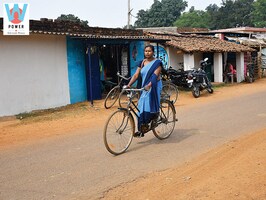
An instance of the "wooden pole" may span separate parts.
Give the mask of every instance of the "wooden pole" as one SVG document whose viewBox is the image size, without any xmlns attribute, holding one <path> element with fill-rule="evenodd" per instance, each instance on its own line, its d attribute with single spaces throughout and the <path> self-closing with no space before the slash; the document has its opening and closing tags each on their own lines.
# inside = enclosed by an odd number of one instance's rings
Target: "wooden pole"
<svg viewBox="0 0 266 200">
<path fill-rule="evenodd" d="M 131 11 L 130 4 L 130 0 L 128 0 L 128 18 L 127 29 L 131 28 L 130 27 L 130 23 Z"/>
</svg>

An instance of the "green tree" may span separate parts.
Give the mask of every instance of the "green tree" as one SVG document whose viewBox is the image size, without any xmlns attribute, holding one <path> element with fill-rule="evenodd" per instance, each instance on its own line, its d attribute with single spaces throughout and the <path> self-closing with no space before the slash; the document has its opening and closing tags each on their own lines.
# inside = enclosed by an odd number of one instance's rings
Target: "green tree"
<svg viewBox="0 0 266 200">
<path fill-rule="evenodd" d="M 164 0 L 158 1 L 160 0 L 154 0 L 154 2 L 151 7 L 151 8 L 145 11 L 146 10 L 140 10 L 137 14 L 137 19 L 134 25 L 137 27 L 165 27 L 172 26 L 176 19 L 180 17 L 181 16 L 181 12 L 183 12 L 187 6 L 187 2 L 182 0 Z"/>
<path fill-rule="evenodd" d="M 212 29 L 216 29 L 217 25 L 216 27 L 216 22 L 215 20 L 216 16 L 218 13 L 219 7 L 215 4 L 210 4 L 210 5 L 205 8 L 207 9 L 205 9 L 208 16 L 208 28 L 214 30 Z"/>
<path fill-rule="evenodd" d="M 230 28 L 240 26 L 252 26 L 253 24 L 251 21 L 251 15 L 253 10 L 253 6 L 252 5 L 254 1 L 255 0 L 224 0 L 222 1 L 222 5 L 218 10 L 218 11 L 213 13 L 212 20 L 212 24 L 215 23 L 215 27 L 212 27 L 216 29 L 226 28 Z"/>
<path fill-rule="evenodd" d="M 253 10 L 254 8 L 252 15 L 252 21 L 256 28 L 257 27 L 266 27 L 266 0 L 258 0 L 253 3 Z"/>
<path fill-rule="evenodd" d="M 87 20 L 83 21 L 85 20 L 81 20 L 76 16 L 72 14 L 64 15 L 66 14 L 60 14 L 62 15 L 58 17 L 57 20 L 66 21 L 68 21 L 78 23 L 85 27 L 86 27 L 90 26 L 88 25 L 88 21 Z"/>
<path fill-rule="evenodd" d="M 174 23 L 174 26 L 180 27 L 184 27 L 201 28 L 209 28 L 208 23 L 209 25 L 210 18 L 207 12 L 206 12 L 199 10 L 194 10 L 194 7 L 191 7 L 189 11 L 190 12 L 187 12 L 183 13 L 181 17 L 177 19 Z"/>
</svg>

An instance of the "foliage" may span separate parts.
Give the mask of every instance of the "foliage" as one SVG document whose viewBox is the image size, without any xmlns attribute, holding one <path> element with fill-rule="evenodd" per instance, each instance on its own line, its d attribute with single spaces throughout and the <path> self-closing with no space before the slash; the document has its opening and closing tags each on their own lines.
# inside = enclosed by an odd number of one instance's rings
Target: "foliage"
<svg viewBox="0 0 266 200">
<path fill-rule="evenodd" d="M 194 10 L 194 7 L 190 7 L 192 8 L 187 12 L 183 13 L 181 17 L 177 19 L 174 23 L 174 26 L 179 27 L 184 27 L 201 28 L 208 28 L 209 20 L 210 22 L 210 17 L 207 12 L 202 11 L 198 10 Z"/>
<path fill-rule="evenodd" d="M 211 4 L 207 7 L 205 8 L 207 9 L 205 9 L 208 16 L 209 20 L 208 28 L 211 29 L 216 29 L 217 25 L 216 27 L 216 14 L 218 13 L 219 7 L 215 4 Z"/>
<path fill-rule="evenodd" d="M 175 24 L 176 26 L 191 24 L 190 27 L 195 26 L 195 27 L 205 27 L 211 29 L 219 29 L 236 27 L 243 26 L 254 26 L 255 22 L 257 21 L 261 22 L 256 24 L 261 27 L 265 21 L 265 9 L 260 8 L 262 7 L 266 0 L 259 0 L 255 3 L 254 0 L 222 0 L 221 7 L 219 7 L 215 4 L 211 4 L 206 8 L 204 13 L 197 11 L 190 11 L 189 13 L 185 13 L 179 18 Z M 256 9 L 258 18 L 254 18 L 255 11 Z M 203 23 L 207 23 L 204 26 Z M 184 21 L 185 18 L 185 23 Z"/>
<path fill-rule="evenodd" d="M 137 27 L 165 27 L 172 26 L 175 21 L 181 16 L 181 12 L 183 12 L 187 6 L 187 2 L 182 0 L 164 0 L 158 1 L 160 0 L 154 0 L 154 2 L 151 7 L 151 8 L 145 11 L 144 9 L 140 10 L 137 14 L 137 19 L 135 23 L 136 28 Z"/>
<path fill-rule="evenodd" d="M 217 29 L 231 28 L 236 27 L 245 26 L 266 27 L 266 0 L 222 0 L 220 8 L 215 4 L 210 4 L 204 11 L 200 10 L 196 10 L 192 6 L 189 11 L 182 13 L 187 6 L 187 2 L 182 0 L 155 0 L 151 7 L 147 10 L 140 10 L 137 15 L 137 19 L 134 25 L 136 27 L 165 27 L 169 26 L 202 28 Z"/>
<path fill-rule="evenodd" d="M 252 15 L 252 21 L 256 28 L 257 27 L 266 27 L 266 0 L 258 0 L 256 1 L 255 1 L 253 5 L 253 10 L 254 8 Z"/>
<path fill-rule="evenodd" d="M 57 18 L 57 20 L 68 21 L 78 23 L 83 26 L 86 27 L 90 26 L 88 25 L 88 21 L 87 20 L 83 21 L 85 20 L 81 20 L 76 16 L 72 14 L 64 15 L 66 14 L 61 14 L 61 16 Z"/>
<path fill-rule="evenodd" d="M 251 14 L 253 9 L 251 4 L 255 1 L 253 0 L 224 0 L 226 1 L 222 1 L 222 5 L 218 10 L 210 12 L 210 10 L 206 11 L 210 13 L 211 19 L 209 26 L 212 29 L 219 29 L 236 27 L 243 26 L 253 26 L 252 22 L 251 21 Z"/>
</svg>

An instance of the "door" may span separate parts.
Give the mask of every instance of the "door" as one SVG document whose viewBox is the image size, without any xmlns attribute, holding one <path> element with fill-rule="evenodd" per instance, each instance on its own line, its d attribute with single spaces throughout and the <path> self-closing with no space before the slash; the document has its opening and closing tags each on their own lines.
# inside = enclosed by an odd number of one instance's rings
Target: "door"
<svg viewBox="0 0 266 200">
<path fill-rule="evenodd" d="M 99 51 L 97 46 L 94 46 L 88 45 L 87 50 L 87 55 L 88 59 L 87 60 L 87 86 L 88 100 L 95 100 L 100 99 L 102 98 L 101 93 L 101 82 L 100 77 L 99 58 Z"/>
</svg>

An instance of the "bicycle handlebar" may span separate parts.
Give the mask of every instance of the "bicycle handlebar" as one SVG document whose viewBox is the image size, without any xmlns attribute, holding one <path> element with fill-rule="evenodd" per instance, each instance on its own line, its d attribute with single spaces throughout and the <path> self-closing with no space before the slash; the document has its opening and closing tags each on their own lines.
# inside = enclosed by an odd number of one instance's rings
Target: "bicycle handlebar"
<svg viewBox="0 0 266 200">
<path fill-rule="evenodd" d="M 145 90 L 144 87 L 142 88 L 123 88 L 123 90 L 128 91 L 144 91 Z"/>
<path fill-rule="evenodd" d="M 117 76 L 118 76 L 123 79 L 128 80 L 132 79 L 130 78 L 132 77 L 129 77 L 127 78 L 119 74 L 121 73 L 117 72 Z"/>
</svg>

